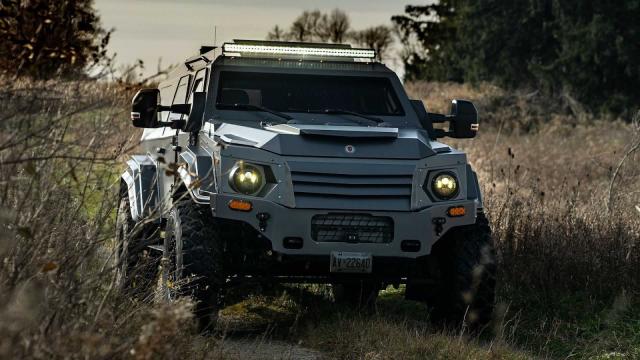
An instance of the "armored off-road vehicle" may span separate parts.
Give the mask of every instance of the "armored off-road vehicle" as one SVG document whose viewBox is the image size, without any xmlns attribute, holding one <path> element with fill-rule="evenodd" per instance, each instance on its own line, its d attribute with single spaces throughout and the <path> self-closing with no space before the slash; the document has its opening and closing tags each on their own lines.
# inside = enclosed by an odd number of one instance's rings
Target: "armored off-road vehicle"
<svg viewBox="0 0 640 360">
<path fill-rule="evenodd" d="M 213 325 L 227 289 L 246 282 L 318 283 L 331 284 L 335 300 L 355 306 L 370 306 L 381 289 L 406 283 L 405 298 L 428 302 L 436 319 L 476 325 L 489 321 L 494 301 L 495 269 L 491 236 L 477 179 L 464 154 L 437 140 L 443 137 L 474 138 L 478 129 L 477 111 L 471 102 L 453 99 L 450 115 L 428 113 L 420 100 L 410 100 L 396 74 L 375 59 L 375 51 L 343 45 L 235 40 L 220 47 L 202 47 L 198 54 L 186 60 L 156 89 L 143 89 L 134 96 L 131 115 L 132 126 L 144 128 L 139 155 L 132 155 L 122 176 L 117 226 L 117 265 L 119 284 L 133 292 L 154 287 L 156 296 L 169 301 L 179 296 L 192 296 L 196 301 L 195 313 L 203 330 Z M 135 269 L 145 259 L 159 259 L 145 270 Z"/>
</svg>

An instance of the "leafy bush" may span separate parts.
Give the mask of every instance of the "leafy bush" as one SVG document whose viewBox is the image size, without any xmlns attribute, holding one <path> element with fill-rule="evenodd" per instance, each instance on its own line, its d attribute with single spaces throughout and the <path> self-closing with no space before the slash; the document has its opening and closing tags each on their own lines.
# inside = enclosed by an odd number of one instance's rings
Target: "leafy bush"
<svg viewBox="0 0 640 360">
<path fill-rule="evenodd" d="M 612 4 L 595 0 L 583 1 L 530 0 L 524 1 L 489 0 L 478 1 L 458 0 L 442 0 L 435 4 L 422 6 L 407 6 L 405 14 L 393 17 L 405 46 L 404 56 L 408 80 L 429 80 L 467 82 L 490 81 L 509 88 L 530 87 L 544 91 L 546 95 L 568 94 L 595 110 L 609 111 L 618 114 L 633 114 L 634 108 L 640 101 L 640 88 L 636 85 L 640 80 L 640 69 L 636 64 L 640 49 L 637 45 L 640 37 L 640 2 L 633 0 L 623 1 Z"/>
<path fill-rule="evenodd" d="M 88 67 L 98 65 L 107 60 L 106 49 L 111 33 L 104 30 L 100 25 L 91 0 L 61 0 L 57 1 L 39 0 L 2 0 L 0 8 L 0 74 L 15 76 L 26 75 L 37 78 L 46 79 L 58 76 L 69 77 L 84 77 Z"/>
</svg>

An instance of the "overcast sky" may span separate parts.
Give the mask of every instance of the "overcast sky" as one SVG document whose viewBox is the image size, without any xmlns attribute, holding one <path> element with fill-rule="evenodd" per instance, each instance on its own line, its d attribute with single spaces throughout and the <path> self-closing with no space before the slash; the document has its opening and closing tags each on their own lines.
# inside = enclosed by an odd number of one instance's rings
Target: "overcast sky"
<svg viewBox="0 0 640 360">
<path fill-rule="evenodd" d="M 165 65 L 179 62 L 196 52 L 200 45 L 214 43 L 214 26 L 217 27 L 217 44 L 236 38 L 243 39 L 264 39 L 269 30 L 276 24 L 286 28 L 303 10 L 319 9 L 325 12 L 337 7 L 345 10 L 350 16 L 353 28 L 358 29 L 381 24 L 389 25 L 391 16 L 402 13 L 406 4 L 423 4 L 429 2 L 424 0 L 409 1 L 387 0 L 255 0 L 249 1 L 233 0 L 95 0 L 95 6 L 100 14 L 103 28 L 116 28 L 110 43 L 110 51 L 117 53 L 117 63 L 122 64 L 132 64 L 137 59 L 142 59 L 146 66 L 146 73 L 154 73 L 160 58 Z"/>
</svg>

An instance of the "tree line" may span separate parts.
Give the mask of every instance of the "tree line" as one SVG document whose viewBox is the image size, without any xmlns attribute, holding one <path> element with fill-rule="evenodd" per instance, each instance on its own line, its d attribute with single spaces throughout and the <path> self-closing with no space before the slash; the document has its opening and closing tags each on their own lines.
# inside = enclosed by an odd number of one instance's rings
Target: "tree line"
<svg viewBox="0 0 640 360">
<path fill-rule="evenodd" d="M 402 56 L 405 66 L 407 80 L 418 80 L 469 82 L 489 81 L 510 89 L 528 87 L 549 96 L 570 95 L 593 110 L 623 115 L 632 114 L 640 103 L 640 0 L 626 0 L 606 2 L 598 0 L 441 0 L 437 3 L 423 6 L 407 6 L 404 14 L 391 17 L 403 46 Z"/>
<path fill-rule="evenodd" d="M 307 11 L 303 11 L 292 23 L 287 29 L 276 25 L 273 28 L 267 35 L 267 40 L 282 41 L 346 43 L 352 43 L 355 45 L 375 49 L 379 61 L 391 55 L 390 48 L 394 41 L 393 28 L 383 25 L 369 27 L 361 30 L 356 30 L 351 28 L 351 22 L 349 16 L 343 11 L 339 9 L 335 9 L 328 13 L 324 13 L 319 10 Z"/>
<path fill-rule="evenodd" d="M 613 3 L 596 0 L 441 0 L 434 4 L 406 7 L 405 13 L 391 17 L 391 26 L 381 25 L 358 30 L 352 28 L 349 16 L 340 8 L 324 13 L 319 10 L 303 11 L 288 27 L 274 26 L 267 36 L 269 40 L 344 43 L 375 49 L 379 59 L 389 59 L 399 55 L 404 64 L 406 80 L 472 82 L 488 81 L 509 89 L 531 88 L 547 96 L 568 95 L 595 111 L 609 112 L 620 115 L 632 113 L 640 101 L 640 0 L 620 0 Z M 41 78 L 86 76 L 88 69 L 104 67 L 113 60 L 106 54 L 111 32 L 102 28 L 92 0 L 0 0 L 0 73 Z M 401 52 L 395 55 L 391 49 L 395 41 L 401 45 Z"/>
</svg>

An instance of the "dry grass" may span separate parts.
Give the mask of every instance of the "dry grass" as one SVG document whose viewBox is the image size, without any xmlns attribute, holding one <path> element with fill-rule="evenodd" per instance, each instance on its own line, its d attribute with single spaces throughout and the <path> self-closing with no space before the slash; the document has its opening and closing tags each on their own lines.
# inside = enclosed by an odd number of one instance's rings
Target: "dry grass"
<svg viewBox="0 0 640 360">
<path fill-rule="evenodd" d="M 117 168 L 121 157 L 134 143 L 131 130 L 122 131 L 127 124 L 125 107 L 129 101 L 119 88 L 95 82 L 11 82 L 2 78 L 0 106 L 3 110 L 0 126 L 0 202 L 2 210 L 2 242 L 0 268 L 0 358 L 102 358 L 125 357 L 134 353 L 137 358 L 157 358 L 156 353 L 164 352 L 171 358 L 178 353 L 157 347 L 166 345 L 167 338 L 188 330 L 183 326 L 189 311 L 180 311 L 180 305 L 169 311 L 131 302 L 113 290 L 111 255 L 105 250 L 112 241 L 115 197 L 118 189 Z"/>
<path fill-rule="evenodd" d="M 130 93 L 104 83 L 32 83 L 2 79 L 0 139 L 0 258 L 0 358 L 238 358 L 237 352 L 225 351 L 225 343 L 236 337 L 278 338 L 318 349 L 331 358 L 385 359 L 390 358 L 472 358 L 583 357 L 603 358 L 608 354 L 640 357 L 639 253 L 640 229 L 640 153 L 631 153 L 619 168 L 608 211 L 610 181 L 622 158 L 640 138 L 639 131 L 630 122 L 592 119 L 568 98 L 555 100 L 539 99 L 535 93 L 508 94 L 487 84 L 477 88 L 448 84 L 408 84 L 409 91 L 417 98 L 424 98 L 432 111 L 447 112 L 449 98 L 474 99 L 484 120 L 479 138 L 451 143 L 467 151 L 484 187 L 485 202 L 496 240 L 500 264 L 498 319 L 478 340 L 452 330 L 433 328 L 428 322 L 428 310 L 421 304 L 401 300 L 401 291 L 388 290 L 381 296 L 376 315 L 355 314 L 335 307 L 318 286 L 310 289 L 289 288 L 273 297 L 255 296 L 226 310 L 229 327 L 228 338 L 195 336 L 187 302 L 164 306 L 129 301 L 113 289 L 108 247 L 112 239 L 117 178 L 123 154 L 135 145 L 136 136 L 127 125 L 126 107 Z M 232 325 L 238 318 L 248 324 L 242 331 Z"/>
<path fill-rule="evenodd" d="M 640 268 L 640 214 L 635 208 L 640 202 L 640 151 L 630 152 L 640 141 L 640 124 L 621 120 L 590 119 L 589 115 L 567 106 L 567 99 L 547 100 L 520 94 L 506 94 L 486 84 L 478 88 L 448 84 L 417 84 L 412 88 L 428 92 L 413 95 L 425 98 L 426 103 L 445 103 L 441 98 L 431 99 L 427 94 L 444 94 L 447 98 L 476 98 L 481 118 L 481 135 L 474 140 L 451 142 L 457 147 L 466 151 L 479 176 L 497 247 L 499 260 L 499 300 L 507 311 L 506 321 L 497 332 L 511 333 L 513 341 L 537 354 L 551 356 L 597 356 L 603 353 L 619 351 L 635 357 L 640 350 L 640 339 L 632 334 L 637 333 L 640 320 L 638 295 Z M 609 193 L 613 173 L 619 166 L 619 173 Z"/>
</svg>

